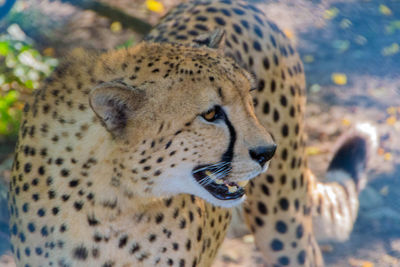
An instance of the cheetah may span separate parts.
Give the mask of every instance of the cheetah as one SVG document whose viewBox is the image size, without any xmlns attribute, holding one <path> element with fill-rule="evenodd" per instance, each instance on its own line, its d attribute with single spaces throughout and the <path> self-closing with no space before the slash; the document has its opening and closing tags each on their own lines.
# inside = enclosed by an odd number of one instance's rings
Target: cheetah
<svg viewBox="0 0 400 267">
<path fill-rule="evenodd" d="M 42 86 L 25 106 L 12 172 L 9 201 L 12 248 L 18 266 L 210 266 L 225 235 L 232 217 L 232 207 L 242 206 L 247 223 L 268 266 L 324 266 L 317 239 L 345 240 L 351 231 L 358 211 L 358 194 L 362 188 L 372 133 L 364 125 L 344 140 L 334 156 L 327 173 L 328 183 L 319 182 L 308 169 L 305 152 L 304 113 L 306 99 L 303 66 L 293 46 L 275 24 L 268 20 L 264 13 L 252 5 L 239 1 L 219 0 L 183 3 L 166 16 L 137 47 L 102 54 L 75 50 Z"/>
</svg>

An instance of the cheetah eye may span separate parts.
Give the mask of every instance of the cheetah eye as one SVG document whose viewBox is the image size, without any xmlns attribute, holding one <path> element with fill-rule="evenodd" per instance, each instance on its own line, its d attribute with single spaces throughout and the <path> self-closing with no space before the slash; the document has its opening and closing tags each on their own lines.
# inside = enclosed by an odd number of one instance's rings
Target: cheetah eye
<svg viewBox="0 0 400 267">
<path fill-rule="evenodd" d="M 201 115 L 205 120 L 209 122 L 213 122 L 221 118 L 222 112 L 222 110 L 220 106 L 214 106 L 214 107 L 202 114 Z"/>
</svg>

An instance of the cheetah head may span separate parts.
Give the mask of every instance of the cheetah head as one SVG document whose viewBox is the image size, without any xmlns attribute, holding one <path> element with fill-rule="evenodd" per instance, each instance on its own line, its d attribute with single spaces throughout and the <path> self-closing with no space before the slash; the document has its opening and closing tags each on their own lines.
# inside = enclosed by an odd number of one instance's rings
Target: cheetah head
<svg viewBox="0 0 400 267">
<path fill-rule="evenodd" d="M 133 69 L 140 70 L 135 73 L 135 79 L 127 78 L 105 82 L 95 87 L 90 94 L 90 105 L 109 134 L 114 148 L 113 157 L 120 159 L 127 168 L 122 180 L 121 190 L 128 191 L 137 196 L 146 197 L 164 197 L 184 193 L 196 195 L 215 205 L 229 207 L 239 204 L 245 197 L 244 185 L 250 180 L 266 170 L 276 148 L 272 138 L 260 124 L 255 116 L 250 94 L 253 84 L 251 76 L 232 61 L 213 49 L 182 46 L 166 44 L 152 44 L 144 43 L 130 52 L 138 60 L 127 67 L 129 76 Z M 119 60 L 123 61 L 127 54 L 121 53 Z"/>
</svg>

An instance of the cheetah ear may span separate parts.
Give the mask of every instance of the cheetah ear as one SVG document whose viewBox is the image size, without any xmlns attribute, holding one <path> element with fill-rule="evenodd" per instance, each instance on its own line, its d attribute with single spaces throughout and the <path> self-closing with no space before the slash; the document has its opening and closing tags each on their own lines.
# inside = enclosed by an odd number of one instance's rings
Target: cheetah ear
<svg viewBox="0 0 400 267">
<path fill-rule="evenodd" d="M 105 128 L 115 136 L 122 134 L 127 125 L 128 122 L 141 107 L 143 107 L 146 101 L 146 95 L 145 91 L 125 84 L 117 81 L 118 82 L 105 82 L 93 88 L 89 95 L 89 103 L 94 112 L 100 119 Z"/>
<path fill-rule="evenodd" d="M 225 40 L 225 30 L 221 28 L 218 28 L 214 30 L 214 31 L 200 35 L 193 40 L 194 44 L 195 42 L 195 47 L 206 46 L 210 48 L 213 48 L 222 51 L 224 50 Z"/>
</svg>

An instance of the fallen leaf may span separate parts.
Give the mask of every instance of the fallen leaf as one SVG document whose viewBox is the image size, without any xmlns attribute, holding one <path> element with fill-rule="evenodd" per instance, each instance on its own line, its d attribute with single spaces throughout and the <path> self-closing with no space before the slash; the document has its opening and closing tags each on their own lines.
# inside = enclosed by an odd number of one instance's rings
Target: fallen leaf
<svg viewBox="0 0 400 267">
<path fill-rule="evenodd" d="M 347 40 L 334 40 L 333 45 L 333 47 L 339 51 L 341 53 L 342 53 L 348 50 L 350 46 L 350 42 Z"/>
<path fill-rule="evenodd" d="M 326 10 L 325 9 L 324 17 L 325 19 L 329 19 L 329 20 L 334 18 L 335 17 L 339 14 L 339 9 L 337 8 L 331 8 Z"/>
<path fill-rule="evenodd" d="M 364 262 L 362 266 L 363 267 L 374 267 L 374 264 L 371 262 Z"/>
<path fill-rule="evenodd" d="M 390 116 L 390 117 L 386 119 L 386 123 L 387 125 L 391 125 L 391 126 L 395 124 L 397 120 L 395 116 Z"/>
<path fill-rule="evenodd" d="M 348 261 L 350 265 L 350 266 L 355 267 L 374 267 L 374 263 L 372 263 L 372 262 L 359 259 L 350 258 Z"/>
<path fill-rule="evenodd" d="M 347 118 L 343 118 L 341 122 L 342 124 L 342 125 L 346 126 L 350 126 L 351 125 L 351 121 L 348 119 Z"/>
<path fill-rule="evenodd" d="M 389 192 L 389 187 L 387 186 L 382 187 L 379 192 L 379 193 L 384 196 L 387 196 Z"/>
<path fill-rule="evenodd" d="M 357 43 L 359 45 L 364 45 L 368 42 L 367 38 L 361 35 L 357 35 L 354 40 L 356 44 Z"/>
<path fill-rule="evenodd" d="M 312 93 L 316 93 L 320 91 L 321 90 L 321 86 L 318 84 L 313 84 L 312 86 L 311 84 L 310 90 Z"/>
<path fill-rule="evenodd" d="M 338 85 L 343 85 L 347 84 L 347 78 L 346 74 L 340 73 L 333 73 L 331 76 L 333 82 Z"/>
<path fill-rule="evenodd" d="M 293 30 L 292 32 L 290 29 L 283 29 L 283 31 L 287 38 L 288 37 L 290 39 L 292 39 L 294 36 Z"/>
<path fill-rule="evenodd" d="M 305 55 L 304 58 L 304 62 L 309 63 L 313 62 L 314 60 L 314 56 L 312 55 Z"/>
<path fill-rule="evenodd" d="M 381 52 L 382 54 L 382 55 L 386 56 L 390 56 L 396 54 L 400 51 L 400 47 L 399 44 L 395 43 L 390 44 L 392 45 L 383 48 Z"/>
<path fill-rule="evenodd" d="M 391 10 L 388 6 L 382 4 L 379 6 L 379 10 L 381 14 L 388 15 L 386 16 L 392 15 L 392 11 Z"/>
<path fill-rule="evenodd" d="M 306 154 L 311 156 L 312 155 L 316 155 L 321 154 L 321 151 L 319 147 L 314 146 L 310 146 L 306 148 Z"/>
<path fill-rule="evenodd" d="M 385 28 L 385 29 L 388 34 L 392 34 L 396 32 L 398 30 L 400 30 L 400 20 L 393 20 L 395 21 L 391 21 Z"/>
<path fill-rule="evenodd" d="M 164 11 L 164 6 L 161 2 L 154 0 L 146 0 L 146 5 L 149 10 L 152 11 L 156 13 L 163 13 Z"/>
<path fill-rule="evenodd" d="M 342 19 L 340 23 L 340 27 L 344 29 L 345 29 L 349 28 L 352 24 L 352 22 L 348 19 Z"/>
<path fill-rule="evenodd" d="M 384 159 L 387 161 L 391 161 L 392 157 L 392 154 L 388 152 L 384 154 Z"/>
<path fill-rule="evenodd" d="M 122 28 L 122 24 L 121 23 L 116 21 L 117 22 L 113 22 L 110 26 L 111 31 L 115 33 L 121 32 Z"/>
<path fill-rule="evenodd" d="M 378 148 L 378 152 L 377 150 L 378 155 L 382 155 L 380 156 L 384 155 L 385 152 L 383 148 Z"/>
</svg>

